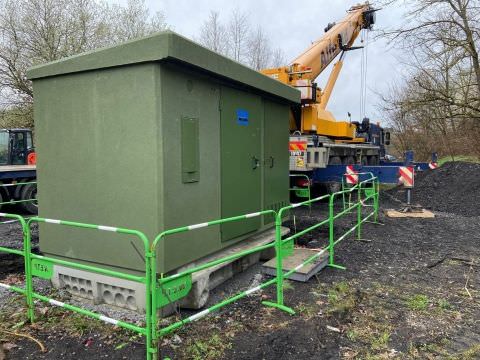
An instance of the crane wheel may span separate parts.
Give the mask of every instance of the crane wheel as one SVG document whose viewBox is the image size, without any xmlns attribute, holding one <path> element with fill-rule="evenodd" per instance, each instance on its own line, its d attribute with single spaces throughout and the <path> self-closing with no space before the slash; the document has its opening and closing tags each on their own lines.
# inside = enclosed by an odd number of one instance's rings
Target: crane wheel
<svg viewBox="0 0 480 360">
<path fill-rule="evenodd" d="M 27 212 L 31 214 L 37 214 L 38 212 L 38 204 L 36 200 L 37 194 L 37 185 L 35 184 L 28 184 L 30 185 L 25 185 L 21 193 L 21 200 L 31 200 L 33 199 L 35 201 L 32 201 L 21 203 L 21 207 Z"/>
</svg>

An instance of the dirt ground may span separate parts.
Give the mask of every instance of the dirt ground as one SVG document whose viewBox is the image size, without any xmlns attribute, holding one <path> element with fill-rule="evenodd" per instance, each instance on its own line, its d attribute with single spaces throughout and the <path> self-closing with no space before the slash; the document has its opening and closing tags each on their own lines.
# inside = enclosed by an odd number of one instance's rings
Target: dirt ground
<svg viewBox="0 0 480 360">
<path fill-rule="evenodd" d="M 466 216 L 461 212 L 436 212 L 436 219 L 392 219 L 381 216 L 382 225 L 365 224 L 363 236 L 371 241 L 357 241 L 350 237 L 336 247 L 336 262 L 348 268 L 344 271 L 328 267 L 307 283 L 288 282 L 285 291 L 285 304 L 297 311 L 294 316 L 261 305 L 261 300 L 274 298 L 274 287 L 250 296 L 178 331 L 162 340 L 162 356 L 174 359 L 480 359 L 480 216 Z M 142 338 L 131 333 L 55 309 L 39 306 L 40 320 L 35 326 L 23 324 L 24 314 L 20 308 L 21 299 L 12 297 L 0 310 L 0 341 L 4 343 L 7 359 L 143 359 L 145 352 Z M 296 209 L 295 225 L 298 230 L 326 216 L 326 204 L 322 203 L 311 208 Z M 249 287 L 259 270 L 259 265 L 241 275 L 234 288 L 226 284 L 215 291 L 219 297 L 230 295 Z M 308 236 L 308 247 L 319 248 L 326 244 L 326 229 L 321 229 Z M 381 196 L 381 209 L 398 207 L 397 192 Z M 0 281 L 15 281 L 15 267 L 3 267 L 4 259 L 0 258 L 1 264 Z M 9 334 L 5 330 L 33 336 L 46 347 L 46 353 L 40 353 L 38 345 L 31 339 Z M 336 231 L 337 238 L 350 220 L 345 218 Z M 472 194 L 473 200 L 478 201 L 479 194 Z M 186 316 L 192 312 L 182 311 L 181 315 Z"/>
</svg>

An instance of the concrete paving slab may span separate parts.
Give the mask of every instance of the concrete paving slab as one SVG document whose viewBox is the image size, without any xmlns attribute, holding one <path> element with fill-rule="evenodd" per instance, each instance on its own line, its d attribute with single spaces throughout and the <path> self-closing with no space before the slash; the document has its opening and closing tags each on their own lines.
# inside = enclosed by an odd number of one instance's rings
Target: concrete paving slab
<svg viewBox="0 0 480 360">
<path fill-rule="evenodd" d="M 323 269 L 328 263 L 329 252 L 325 252 L 312 262 L 304 266 L 290 275 L 289 279 L 295 281 L 306 282 L 314 275 Z M 283 269 L 285 273 L 295 268 L 319 251 L 305 248 L 295 248 L 293 254 L 283 259 Z M 263 264 L 263 272 L 274 277 L 276 274 L 276 257 Z"/>
</svg>

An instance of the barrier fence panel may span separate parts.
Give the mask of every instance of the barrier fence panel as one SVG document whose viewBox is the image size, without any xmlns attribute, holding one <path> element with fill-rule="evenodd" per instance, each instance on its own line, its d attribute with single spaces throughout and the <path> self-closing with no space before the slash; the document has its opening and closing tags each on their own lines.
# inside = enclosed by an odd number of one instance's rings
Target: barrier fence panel
<svg viewBox="0 0 480 360">
<path fill-rule="evenodd" d="M 33 323 L 35 320 L 33 299 L 37 299 L 55 306 L 70 310 L 95 319 L 139 333 L 146 337 L 146 359 L 151 360 L 156 352 L 156 347 L 152 347 L 151 330 L 151 320 L 150 291 L 151 287 L 150 266 L 150 261 L 146 261 L 145 270 L 145 276 L 137 276 L 117 271 L 110 270 L 102 268 L 35 254 L 31 253 L 31 235 L 30 228 L 32 223 L 45 223 L 71 227 L 113 232 L 137 237 L 144 245 L 146 259 L 150 257 L 150 246 L 149 241 L 145 235 L 140 231 L 122 228 L 67 221 L 36 217 L 32 217 L 26 222 L 21 216 L 5 214 L 0 214 L 2 216 L 18 219 L 22 224 L 24 235 L 24 251 L 20 254 L 0 247 L 0 251 L 16 253 L 25 257 L 25 266 L 26 290 L 15 288 L 4 284 L 0 285 L 5 288 L 25 294 L 27 300 L 29 320 Z M 138 282 L 144 283 L 146 291 L 146 316 L 145 327 L 141 327 L 130 323 L 115 319 L 72 305 L 61 302 L 35 292 L 33 288 L 33 276 L 41 277 L 46 279 L 51 278 L 53 271 L 53 264 L 62 265 L 78 269 Z"/>
<path fill-rule="evenodd" d="M 157 329 L 158 317 L 156 309 L 171 302 L 169 298 L 169 291 L 168 284 L 177 281 L 183 282 L 179 279 L 187 279 L 184 283 L 183 289 L 188 288 L 188 284 L 191 284 L 191 277 L 193 273 L 227 262 L 235 260 L 247 255 L 268 249 L 274 247 L 276 243 L 270 243 L 263 245 L 256 246 L 247 250 L 241 251 L 232 255 L 208 262 L 199 266 L 168 276 L 160 275 L 160 279 L 157 279 L 156 260 L 156 251 L 157 245 L 167 237 L 176 234 L 222 224 L 230 222 L 234 222 L 266 215 L 271 215 L 276 216 L 276 212 L 272 210 L 266 210 L 258 212 L 187 226 L 177 228 L 165 231 L 159 234 L 155 239 L 151 246 L 150 250 L 152 254 L 150 267 L 153 287 L 151 294 L 152 316 L 152 334 L 153 343 L 157 344 L 160 337 L 172 332 L 186 324 L 197 320 L 233 302 L 275 283 L 275 279 L 271 280 L 226 299 L 185 319 L 180 320 L 161 329 Z"/>
<path fill-rule="evenodd" d="M 275 229 L 276 235 L 275 239 L 276 259 L 276 282 L 277 302 L 272 302 L 264 301 L 263 304 L 269 306 L 278 308 L 291 314 L 294 314 L 293 309 L 284 305 L 283 291 L 284 285 L 284 278 L 289 276 L 302 267 L 311 262 L 322 254 L 318 254 L 314 255 L 303 264 L 301 264 L 296 268 L 284 274 L 283 267 L 283 258 L 292 254 L 294 249 L 294 240 L 303 235 L 320 227 L 328 223 L 328 219 L 320 222 L 308 228 L 286 238 L 282 240 L 281 229 L 283 223 L 284 213 L 289 210 L 303 206 L 311 206 L 311 204 L 328 198 L 331 195 L 325 195 L 323 196 L 294 204 L 281 208 L 276 216 L 275 223 Z"/>
<path fill-rule="evenodd" d="M 0 184 L 0 187 L 7 188 L 18 186 L 31 185 L 35 184 L 36 186 L 37 182 L 35 181 L 31 181 L 33 182 L 13 182 L 9 184 Z M 2 201 L 0 202 L 0 206 L 3 205 L 14 204 L 30 202 L 35 202 L 38 200 L 35 198 L 30 198 L 32 199 L 14 200 L 6 201 Z"/>
<path fill-rule="evenodd" d="M 352 179 L 352 170 L 343 174 L 341 180 L 341 187 L 342 191 L 347 190 L 352 188 L 357 188 L 359 183 L 367 176 L 369 177 L 366 180 L 372 179 L 376 176 L 371 172 L 358 172 L 354 171 L 353 173 L 355 177 Z M 342 194 L 343 209 L 345 209 L 353 204 L 352 197 L 358 193 L 347 192 Z M 348 194 L 348 196 L 345 195 Z"/>
<path fill-rule="evenodd" d="M 328 266 L 335 268 L 344 270 L 346 268 L 340 265 L 334 263 L 335 246 L 350 234 L 356 230 L 360 231 L 361 224 L 374 215 L 377 222 L 378 210 L 378 206 L 379 186 L 378 179 L 370 173 L 364 173 L 370 176 L 368 179 L 359 182 L 350 188 L 331 194 L 322 196 L 309 201 L 290 205 L 279 210 L 276 223 L 277 231 L 276 243 L 277 255 L 276 273 L 277 295 L 277 303 L 264 302 L 264 304 L 280 308 L 292 314 L 295 312 L 292 309 L 284 305 L 283 291 L 284 281 L 292 274 L 313 261 L 328 251 L 329 255 L 329 261 Z M 297 233 L 282 240 L 278 230 L 282 224 L 283 212 L 295 208 L 305 205 L 311 205 L 312 203 L 327 199 L 328 197 L 328 217 L 324 220 L 317 223 Z M 283 271 L 283 258 L 289 255 L 288 249 L 293 250 L 293 240 L 322 226 L 328 224 L 329 234 L 329 244 L 310 257 L 302 263 L 285 273 Z M 366 205 L 366 201 L 373 198 L 373 205 L 374 211 L 363 219 L 361 211 L 357 213 L 356 224 L 338 239 L 336 241 L 334 237 L 335 220 L 350 213 L 355 209 L 360 209 Z M 346 203 L 343 199 L 343 210 L 335 215 L 334 208 L 335 199 L 341 195 L 344 200 L 346 194 L 350 194 L 357 191 L 357 203 L 350 203 L 346 208 Z M 362 199 L 361 192 L 368 190 L 368 195 Z M 371 183 L 371 188 L 366 186 Z"/>
<path fill-rule="evenodd" d="M 14 286 L 6 284 L 0 283 L 0 287 L 19 293 L 25 296 L 26 303 L 27 307 L 27 316 L 32 322 L 34 317 L 33 310 L 33 300 L 31 294 L 32 285 L 32 281 L 31 276 L 28 276 L 30 273 L 31 260 L 30 262 L 31 246 L 30 241 L 26 241 L 27 234 L 26 227 L 27 229 L 27 224 L 25 220 L 22 216 L 14 214 L 0 213 L 0 217 L 3 217 L 17 221 L 21 224 L 22 230 L 22 250 L 4 247 L 0 246 L 0 252 L 11 254 L 23 257 L 24 259 L 25 285 L 24 289 Z"/>
<path fill-rule="evenodd" d="M 379 182 L 377 178 L 373 177 L 373 178 L 365 180 L 359 183 L 358 192 L 358 196 L 357 221 L 358 225 L 357 234 L 357 239 L 361 239 L 361 228 L 363 223 L 369 221 L 370 218 L 373 217 L 372 223 L 378 224 L 379 191 Z M 372 207 L 373 211 L 369 213 L 362 217 L 362 208 Z M 368 204 L 368 202 L 371 198 L 371 204 Z M 361 197 L 364 195 L 366 197 Z"/>
<path fill-rule="evenodd" d="M 357 238 L 361 239 L 361 225 L 371 217 L 374 216 L 375 222 L 378 220 L 378 208 L 379 186 L 378 179 L 372 173 L 365 173 L 371 177 L 359 182 L 354 186 L 345 190 L 332 194 L 329 204 L 330 220 L 329 238 L 332 250 L 334 249 L 334 246 L 343 240 L 357 229 Z M 336 240 L 334 238 L 334 221 L 356 209 L 357 213 L 356 225 L 348 230 Z M 352 203 L 348 202 L 348 206 L 344 201 L 343 210 L 336 214 L 334 212 L 334 204 L 336 196 L 341 194 L 344 198 L 346 193 L 350 195 L 354 192 L 356 192 L 357 198 L 357 203 Z M 374 208 L 373 212 L 368 215 L 364 218 L 362 218 L 362 208 L 369 205 L 365 202 L 370 199 L 373 199 L 373 205 L 370 205 Z M 330 266 L 336 267 L 342 269 L 346 269 L 343 266 L 334 264 L 334 254 L 333 251 L 330 254 Z M 367 187 L 370 183 L 371 187 Z M 365 193 L 365 197 L 361 196 Z"/>
</svg>

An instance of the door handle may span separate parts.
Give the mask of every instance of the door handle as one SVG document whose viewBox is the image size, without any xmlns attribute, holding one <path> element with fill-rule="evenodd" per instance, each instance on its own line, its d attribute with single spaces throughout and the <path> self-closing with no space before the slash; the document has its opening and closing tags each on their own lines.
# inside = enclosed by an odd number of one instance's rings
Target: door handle
<svg viewBox="0 0 480 360">
<path fill-rule="evenodd" d="M 260 163 L 259 159 L 254 156 L 252 156 L 252 168 L 253 170 L 257 169 L 260 165 Z"/>
<path fill-rule="evenodd" d="M 269 158 L 270 162 L 270 166 L 268 167 L 273 168 L 274 166 L 274 157 L 270 156 Z"/>
</svg>

